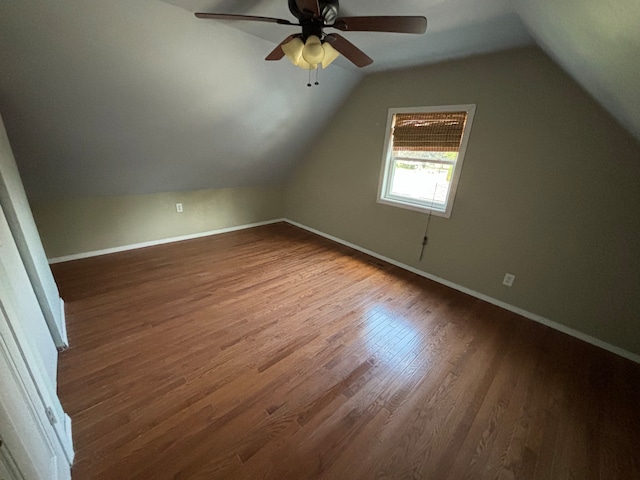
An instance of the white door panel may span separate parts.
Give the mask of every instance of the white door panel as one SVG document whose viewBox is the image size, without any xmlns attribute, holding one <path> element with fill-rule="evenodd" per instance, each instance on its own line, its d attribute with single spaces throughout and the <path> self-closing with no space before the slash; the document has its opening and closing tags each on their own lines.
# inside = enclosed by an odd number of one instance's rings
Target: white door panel
<svg viewBox="0 0 640 480">
<path fill-rule="evenodd" d="M 29 480 L 65 480 L 70 478 L 70 466 L 73 456 L 71 440 L 65 428 L 67 418 L 63 411 L 56 393 L 56 380 L 51 371 L 56 369 L 57 353 L 41 311 L 7 224 L 4 214 L 0 205 L 0 437 L 2 441 L 0 448 L 0 459 L 8 477 Z M 57 418 L 56 427 L 52 426 L 47 416 L 47 408 Z"/>
<path fill-rule="evenodd" d="M 18 365 L 14 358 L 18 353 L 15 345 L 11 346 L 12 340 L 7 338 L 9 331 L 3 307 L 0 303 L 0 386 L 0 433 L 3 443 L 2 447 L 3 456 L 9 460 L 20 475 L 16 477 L 28 480 L 59 479 L 56 464 L 56 454 L 46 429 L 52 427 L 43 424 L 43 420 L 38 413 L 38 405 L 33 403 L 32 395 L 37 395 L 22 378 L 26 373 L 24 367 Z"/>
</svg>

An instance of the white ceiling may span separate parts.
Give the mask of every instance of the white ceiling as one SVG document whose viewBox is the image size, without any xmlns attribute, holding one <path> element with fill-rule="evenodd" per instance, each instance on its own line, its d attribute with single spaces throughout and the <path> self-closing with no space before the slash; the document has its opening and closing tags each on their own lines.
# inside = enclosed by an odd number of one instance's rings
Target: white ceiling
<svg viewBox="0 0 640 480">
<path fill-rule="evenodd" d="M 263 57 L 296 28 L 272 24 L 199 20 L 192 15 L 196 11 L 272 16 L 293 20 L 285 0 L 56 0 L 1 0 L 0 5 L 0 107 L 28 193 L 33 197 L 127 194 L 273 184 L 282 181 L 364 75 L 371 72 L 429 63 L 534 43 L 528 31 L 574 77 L 640 138 L 638 54 L 638 1 L 600 2 L 593 0 L 426 0 L 342 0 L 342 15 L 424 15 L 430 20 L 426 35 L 350 32 L 343 34 L 375 60 L 373 65 L 360 70 L 342 58 L 321 74 L 319 87 L 306 88 L 307 74 L 286 62 L 264 62 Z M 599 4 L 621 4 L 612 10 Z"/>
</svg>

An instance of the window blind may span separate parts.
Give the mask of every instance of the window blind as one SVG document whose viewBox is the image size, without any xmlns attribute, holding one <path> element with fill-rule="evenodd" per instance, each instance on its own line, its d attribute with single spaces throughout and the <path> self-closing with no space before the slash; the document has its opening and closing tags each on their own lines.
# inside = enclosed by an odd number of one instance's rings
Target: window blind
<svg viewBox="0 0 640 480">
<path fill-rule="evenodd" d="M 467 112 L 456 112 L 408 113 L 399 113 L 394 115 L 393 132 L 393 152 L 399 151 L 458 152 L 460 146 L 467 116 Z"/>
</svg>

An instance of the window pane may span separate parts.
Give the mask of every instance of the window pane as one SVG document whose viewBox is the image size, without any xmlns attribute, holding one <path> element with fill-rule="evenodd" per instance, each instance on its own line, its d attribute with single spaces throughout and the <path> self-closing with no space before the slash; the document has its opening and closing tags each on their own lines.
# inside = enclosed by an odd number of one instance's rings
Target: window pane
<svg viewBox="0 0 640 480">
<path fill-rule="evenodd" d="M 391 108 L 388 112 L 382 166 L 378 188 L 378 202 L 384 204 L 421 212 L 428 212 L 438 216 L 450 218 L 468 141 L 469 132 L 472 124 L 476 106 L 470 104 L 432 107 Z"/>
<path fill-rule="evenodd" d="M 449 164 L 431 163 L 420 161 L 402 160 L 394 160 L 394 169 L 390 194 L 412 198 L 424 203 L 445 205 L 449 189 L 454 166 Z"/>
<path fill-rule="evenodd" d="M 436 160 L 454 162 L 456 161 L 458 156 L 458 152 L 449 151 L 445 152 L 416 151 L 404 150 L 399 150 L 393 152 L 394 158 L 401 158 L 421 160 Z"/>
</svg>

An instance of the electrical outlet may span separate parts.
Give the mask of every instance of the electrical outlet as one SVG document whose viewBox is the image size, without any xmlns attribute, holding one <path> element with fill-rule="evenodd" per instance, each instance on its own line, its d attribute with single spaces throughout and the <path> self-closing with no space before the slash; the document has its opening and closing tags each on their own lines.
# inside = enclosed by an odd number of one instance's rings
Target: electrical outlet
<svg viewBox="0 0 640 480">
<path fill-rule="evenodd" d="M 503 280 L 503 285 L 510 287 L 513 285 L 515 279 L 515 275 L 508 273 L 506 273 Z"/>
<path fill-rule="evenodd" d="M 183 207 L 182 203 L 176 203 L 176 212 L 178 213 L 182 213 L 183 211 Z"/>
</svg>

